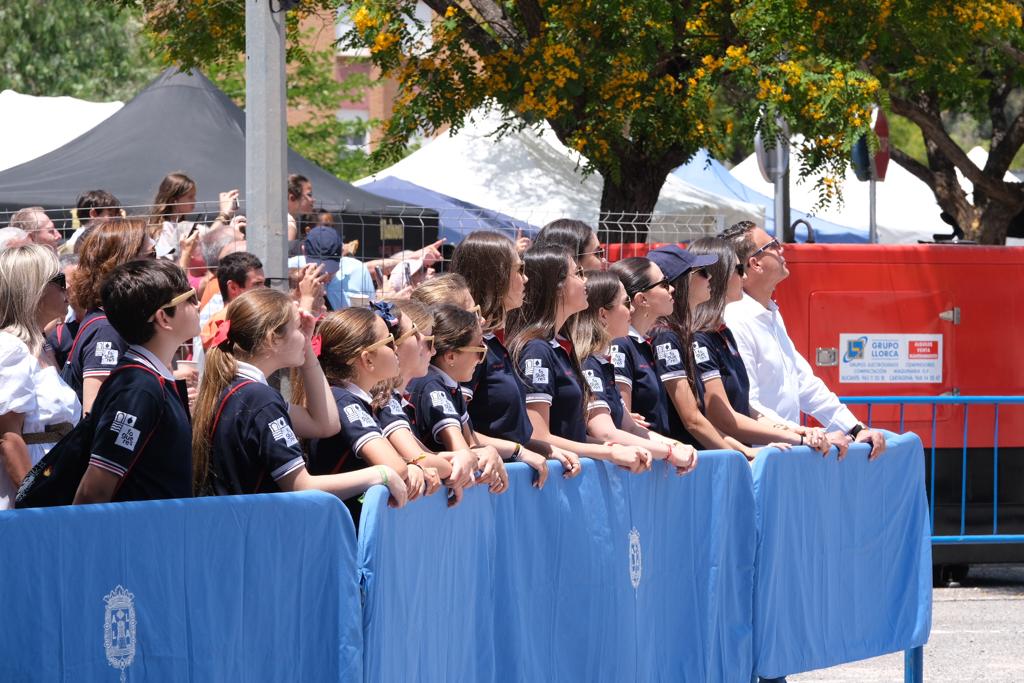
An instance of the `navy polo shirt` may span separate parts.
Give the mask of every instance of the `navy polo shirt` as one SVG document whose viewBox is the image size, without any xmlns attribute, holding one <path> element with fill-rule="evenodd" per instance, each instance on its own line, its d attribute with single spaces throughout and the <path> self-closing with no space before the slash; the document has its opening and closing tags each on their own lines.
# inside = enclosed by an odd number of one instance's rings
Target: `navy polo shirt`
<svg viewBox="0 0 1024 683">
<path fill-rule="evenodd" d="M 293 431 L 287 403 L 278 391 L 267 385 L 265 376 L 259 369 L 247 363 L 237 362 L 237 375 L 222 395 L 219 405 L 220 417 L 212 436 L 210 448 L 211 482 L 216 495 L 229 495 L 280 492 L 276 482 L 297 469 L 305 466 L 303 454 L 299 441 Z"/>
<path fill-rule="evenodd" d="M 409 402 L 396 390 L 383 406 L 374 412 L 375 417 L 380 427 L 382 434 L 386 437 L 401 429 L 413 430 L 412 423 L 406 411 Z"/>
<path fill-rule="evenodd" d="M 68 322 L 61 322 L 52 329 L 45 337 L 46 343 L 52 348 L 57 368 L 63 368 L 70 352 L 73 340 L 79 329 L 79 322 L 77 320 Z"/>
<path fill-rule="evenodd" d="M 525 400 L 526 390 L 516 371 L 511 357 L 503 343 L 503 334 L 484 334 L 484 342 L 488 350 L 484 361 L 477 366 L 471 381 L 462 385 L 463 393 L 469 401 L 469 414 L 476 429 L 489 436 L 510 440 L 522 444 L 529 442 L 532 436 L 532 425 L 527 414 Z"/>
<path fill-rule="evenodd" d="M 103 385 L 97 395 L 92 411 L 95 419 L 89 464 L 117 475 L 121 480 L 112 502 L 192 497 L 192 467 L 191 426 L 186 407 L 179 396 L 172 373 L 150 351 L 138 346 L 130 346 L 117 369 Z"/>
<path fill-rule="evenodd" d="M 608 409 L 611 417 L 616 428 L 621 428 L 623 423 L 625 408 L 618 388 L 615 381 L 614 368 L 608 357 L 590 355 L 583 361 L 583 375 L 589 386 L 591 393 L 591 398 L 587 407 L 588 412 L 600 408 Z"/>
<path fill-rule="evenodd" d="M 749 379 L 733 335 L 729 329 L 723 325 L 717 332 L 698 332 L 694 333 L 693 352 L 698 381 L 697 386 L 702 408 L 704 404 L 704 383 L 715 378 L 721 379 L 728 399 L 734 411 L 739 414 L 750 415 L 749 394 Z"/>
<path fill-rule="evenodd" d="M 121 358 L 128 349 L 128 345 L 109 323 L 103 311 L 98 308 L 87 313 L 80 323 L 76 341 L 72 341 L 74 349 L 68 356 L 61 374 L 64 382 L 70 386 L 81 401 L 84 378 L 91 377 L 105 379 L 118 364 Z"/>
<path fill-rule="evenodd" d="M 643 416 L 653 430 L 664 435 L 679 438 L 682 428 L 681 422 L 671 404 L 663 384 L 658 377 L 653 343 L 631 327 L 629 336 L 614 340 L 610 348 L 610 355 L 615 374 L 615 381 L 623 384 L 631 388 L 631 410 Z"/>
<path fill-rule="evenodd" d="M 372 399 L 364 390 L 353 384 L 345 382 L 342 386 L 331 386 L 331 393 L 337 405 L 341 427 L 338 433 L 331 437 L 311 440 L 310 444 L 307 468 L 311 474 L 320 475 L 351 471 L 365 467 L 359 452 L 367 444 L 384 436 L 372 409 Z"/>
<path fill-rule="evenodd" d="M 439 439 L 440 432 L 449 427 L 456 427 L 461 431 L 462 425 L 470 423 L 466 400 L 457 382 L 450 377 L 435 365 L 430 365 L 427 374 L 423 377 L 413 379 L 408 385 L 410 409 L 414 417 L 412 422 L 415 427 L 415 432 L 425 446 L 431 451 L 438 452 L 447 449 Z"/>
<path fill-rule="evenodd" d="M 527 388 L 526 403 L 545 403 L 549 405 L 549 427 L 551 434 L 578 442 L 586 442 L 586 425 L 583 408 L 583 389 L 576 371 L 571 362 L 568 341 L 556 339 L 549 340 L 535 339 L 526 342 L 519 359 L 519 368 Z"/>
</svg>

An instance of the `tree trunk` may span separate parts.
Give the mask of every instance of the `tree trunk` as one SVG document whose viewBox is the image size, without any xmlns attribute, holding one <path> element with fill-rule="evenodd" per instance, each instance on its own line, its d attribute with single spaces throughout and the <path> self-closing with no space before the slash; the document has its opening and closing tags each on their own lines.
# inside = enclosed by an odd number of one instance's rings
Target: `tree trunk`
<svg viewBox="0 0 1024 683">
<path fill-rule="evenodd" d="M 669 173 L 678 164 L 665 158 L 653 159 L 637 153 L 627 153 L 620 156 L 620 170 L 617 182 L 610 172 L 601 171 L 604 177 L 600 210 L 599 237 L 603 243 L 630 242 L 646 242 L 652 214 L 663 186 Z"/>
</svg>

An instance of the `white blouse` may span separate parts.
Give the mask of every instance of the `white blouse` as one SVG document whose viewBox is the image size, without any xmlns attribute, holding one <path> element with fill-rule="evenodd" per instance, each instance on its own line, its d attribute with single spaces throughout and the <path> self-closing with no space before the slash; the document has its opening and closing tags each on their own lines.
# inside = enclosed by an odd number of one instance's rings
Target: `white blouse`
<svg viewBox="0 0 1024 683">
<path fill-rule="evenodd" d="M 0 414 L 19 413 L 24 415 L 23 434 L 40 433 L 50 426 L 65 423 L 76 424 L 81 416 L 81 405 L 74 391 L 64 383 L 54 367 L 43 367 L 22 341 L 10 333 L 0 331 Z M 0 510 L 12 508 L 18 484 L 11 481 L 4 470 L 0 467 Z M 46 443 L 28 445 L 31 462 L 34 466 L 54 444 Z"/>
</svg>

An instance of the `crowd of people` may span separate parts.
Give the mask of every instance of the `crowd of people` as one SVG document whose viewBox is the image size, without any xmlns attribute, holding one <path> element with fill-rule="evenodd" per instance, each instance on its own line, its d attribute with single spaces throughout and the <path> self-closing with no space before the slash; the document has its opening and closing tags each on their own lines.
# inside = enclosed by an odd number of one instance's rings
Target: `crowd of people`
<svg viewBox="0 0 1024 683">
<path fill-rule="evenodd" d="M 835 446 L 841 458 L 852 441 L 870 443 L 872 458 L 885 451 L 884 436 L 862 424 L 812 372 L 789 338 L 771 293 L 788 274 L 783 245 L 753 223 L 740 223 L 713 237 L 608 264 L 595 231 L 580 221 L 560 218 L 544 227 L 532 242 L 483 230 L 467 235 L 444 262 L 438 244 L 367 263 L 353 258 L 327 213 L 314 214 L 312 185 L 299 175 L 289 178 L 289 236 L 296 245 L 287 282 L 278 287 L 247 247 L 237 191 L 221 193 L 217 218 L 207 225 L 187 221 L 196 202 L 196 183 L 180 172 L 165 177 L 147 217 L 126 216 L 109 191 L 84 192 L 77 205 L 78 228 L 66 243 L 42 208 L 22 209 L 0 233 L 0 509 L 14 506 L 16 489 L 36 463 L 80 422 L 88 431 L 88 465 L 73 497 L 74 504 L 320 489 L 344 499 L 358 518 L 358 496 L 373 485 L 384 484 L 395 507 L 442 490 L 454 506 L 469 486 L 484 486 L 497 495 L 510 486 L 504 463 L 521 460 L 534 470 L 534 487 L 544 487 L 552 462 L 566 479 L 579 475 L 590 457 L 638 474 L 663 459 L 681 476 L 698 467 L 698 449 L 735 449 L 752 460 L 760 448 L 805 445 L 826 455 Z M 822 427 L 804 426 L 801 412 L 814 417 Z"/>
</svg>

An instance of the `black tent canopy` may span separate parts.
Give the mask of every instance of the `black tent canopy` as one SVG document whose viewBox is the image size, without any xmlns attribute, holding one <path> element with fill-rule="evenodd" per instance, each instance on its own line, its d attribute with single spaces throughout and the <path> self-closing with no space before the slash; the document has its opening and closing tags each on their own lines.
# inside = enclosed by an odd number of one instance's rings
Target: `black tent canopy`
<svg viewBox="0 0 1024 683">
<path fill-rule="evenodd" d="M 147 214 L 161 179 L 169 172 L 182 170 L 197 183 L 197 214 L 216 214 L 219 192 L 237 188 L 245 192 L 245 113 L 200 72 L 184 73 L 173 68 L 166 70 L 114 115 L 64 146 L 21 165 L 0 172 L 0 225 L 7 224 L 3 215 L 26 206 L 44 206 L 55 220 L 74 205 L 79 194 L 88 189 L 105 189 L 117 196 L 128 213 Z M 437 212 L 396 202 L 354 187 L 289 149 L 288 172 L 302 174 L 312 181 L 316 206 L 333 212 L 345 239 L 361 239 L 361 252 L 372 256 L 402 248 L 416 248 L 437 238 Z"/>
</svg>

